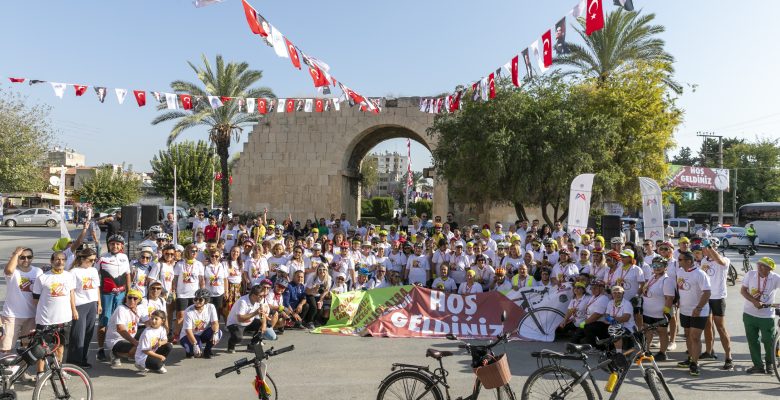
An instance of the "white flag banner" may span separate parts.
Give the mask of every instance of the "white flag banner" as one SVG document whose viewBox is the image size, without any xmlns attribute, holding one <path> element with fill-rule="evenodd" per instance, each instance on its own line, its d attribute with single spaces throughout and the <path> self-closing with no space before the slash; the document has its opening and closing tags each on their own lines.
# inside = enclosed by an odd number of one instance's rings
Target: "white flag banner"
<svg viewBox="0 0 780 400">
<path fill-rule="evenodd" d="M 279 113 L 284 113 L 285 111 L 285 107 L 286 99 L 282 98 L 281 98 L 277 100 L 277 106 L 276 111 Z"/>
<path fill-rule="evenodd" d="M 333 104 L 335 111 L 340 111 L 340 99 L 336 98 L 333 99 Z"/>
<path fill-rule="evenodd" d="M 570 188 L 567 229 L 571 237 L 576 239 L 579 243 L 579 237 L 583 234 L 587 227 L 589 215 L 592 196 L 592 187 L 595 174 L 580 174 L 572 182 Z"/>
<path fill-rule="evenodd" d="M 223 106 L 223 104 L 221 100 L 218 96 L 208 96 L 209 103 L 213 110 Z"/>
<path fill-rule="evenodd" d="M 643 212 L 643 228 L 645 240 L 661 240 L 664 238 L 662 192 L 660 187 L 657 182 L 650 178 L 644 177 L 639 177 L 640 187 L 642 196 Z"/>
<path fill-rule="evenodd" d="M 272 43 L 277 56 L 285 58 L 289 58 L 288 50 L 285 42 L 283 34 L 276 28 L 272 24 L 271 31 Z"/>
<path fill-rule="evenodd" d="M 576 19 L 580 17 L 584 14 L 586 7 L 586 0 L 580 0 L 577 5 L 575 5 L 573 9 L 570 11 L 570 15 L 571 15 Z"/>
<path fill-rule="evenodd" d="M 480 82 L 480 95 L 482 100 L 484 101 L 488 101 L 489 99 L 489 78 L 487 77 L 483 77 Z"/>
<path fill-rule="evenodd" d="M 247 98 L 246 101 L 247 113 L 254 113 L 256 112 L 255 99 L 256 98 Z"/>
<path fill-rule="evenodd" d="M 539 41 L 537 40 L 531 44 L 531 48 L 533 49 L 534 56 L 536 59 L 541 73 L 542 73 L 546 72 L 549 68 L 550 67 L 545 67 L 544 62 L 544 61 L 539 50 Z"/>
<path fill-rule="evenodd" d="M 308 112 L 309 113 L 313 111 L 313 99 L 306 99 L 305 102 L 304 108 L 304 112 Z"/>
<path fill-rule="evenodd" d="M 177 95 L 172 93 L 165 93 L 165 97 L 166 103 L 168 109 L 177 109 Z"/>
<path fill-rule="evenodd" d="M 196 8 L 206 7 L 207 6 L 223 2 L 225 0 L 194 0 L 193 3 Z"/>
<path fill-rule="evenodd" d="M 115 91 L 118 101 L 119 105 L 123 104 L 127 94 L 127 90 L 125 89 L 116 88 Z"/>
<path fill-rule="evenodd" d="M 51 85 L 54 91 L 56 96 L 61 99 L 63 98 L 64 93 L 67 86 L 67 84 L 65 83 L 50 82 Z"/>
</svg>

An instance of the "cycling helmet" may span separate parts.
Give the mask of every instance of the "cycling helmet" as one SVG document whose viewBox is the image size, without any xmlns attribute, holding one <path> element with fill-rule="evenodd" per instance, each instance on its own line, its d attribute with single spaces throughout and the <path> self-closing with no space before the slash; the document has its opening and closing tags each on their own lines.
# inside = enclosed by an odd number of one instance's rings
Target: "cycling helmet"
<svg viewBox="0 0 780 400">
<path fill-rule="evenodd" d="M 369 276 L 370 275 L 370 271 L 366 268 L 359 268 L 358 273 L 358 275 L 367 276 Z"/>
<path fill-rule="evenodd" d="M 205 299 L 208 301 L 210 299 L 211 295 L 208 289 L 202 288 L 197 290 L 194 294 L 194 298 L 197 299 L 201 299 L 199 298 Z"/>
<path fill-rule="evenodd" d="M 175 251 L 179 252 L 183 252 L 185 247 L 179 244 L 175 244 L 174 247 Z"/>
<path fill-rule="evenodd" d="M 115 234 L 108 238 L 107 244 L 108 243 L 114 242 L 118 242 L 124 244 L 125 244 L 125 240 L 123 236 L 116 234 Z"/>
<path fill-rule="evenodd" d="M 622 238 L 620 237 L 612 237 L 610 241 L 611 244 L 623 244 L 624 242 Z"/>
<path fill-rule="evenodd" d="M 170 240 L 170 238 L 168 234 L 163 232 L 161 232 L 157 234 L 156 237 L 157 240 Z"/>
<path fill-rule="evenodd" d="M 710 238 L 709 239 L 710 247 L 715 248 L 721 247 L 720 246 L 720 241 L 718 238 L 712 237 Z"/>
<path fill-rule="evenodd" d="M 159 225 L 154 225 L 149 228 L 149 232 L 152 233 L 159 233 L 163 231 L 162 227 Z"/>
<path fill-rule="evenodd" d="M 661 256 L 655 256 L 652 261 L 651 266 L 653 269 L 658 268 L 666 267 L 668 264 L 669 260 Z"/>
<path fill-rule="evenodd" d="M 556 241 L 551 238 L 548 238 L 544 239 L 543 243 L 545 246 L 548 245 L 554 245 L 555 242 Z"/>
</svg>

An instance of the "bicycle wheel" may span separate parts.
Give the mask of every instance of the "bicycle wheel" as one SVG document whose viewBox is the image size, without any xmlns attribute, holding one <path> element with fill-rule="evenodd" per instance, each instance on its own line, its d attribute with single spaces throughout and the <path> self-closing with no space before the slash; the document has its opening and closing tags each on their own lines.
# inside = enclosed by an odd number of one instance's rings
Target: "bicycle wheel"
<svg viewBox="0 0 780 400">
<path fill-rule="evenodd" d="M 509 384 L 503 386 L 492 391 L 493 397 L 487 396 L 480 396 L 480 398 L 485 398 L 499 400 L 515 400 L 516 398 L 514 393 L 511 388 Z"/>
<path fill-rule="evenodd" d="M 735 285 L 737 281 L 738 275 L 736 268 L 731 264 L 729 266 L 727 280 L 730 285 L 733 286 Z"/>
<path fill-rule="evenodd" d="M 541 340 L 544 338 L 554 339 L 555 335 L 555 330 L 563 319 L 564 313 L 557 309 L 550 307 L 542 307 L 533 309 L 524 315 L 519 324 L 519 335 L 534 340 Z M 535 315 L 536 320 L 533 319 Z"/>
<path fill-rule="evenodd" d="M 60 399 L 93 400 L 93 386 L 90 377 L 82 368 L 71 364 L 63 364 L 59 370 L 52 370 L 46 371 L 44 375 L 38 379 L 32 397 L 33 400 L 46 399 Z"/>
<path fill-rule="evenodd" d="M 645 370 L 645 379 L 652 394 L 655 400 L 674 400 L 674 398 L 670 391 L 668 387 L 663 380 L 662 376 L 653 368 L 649 368 Z"/>
<path fill-rule="evenodd" d="M 523 388 L 521 399 L 524 400 L 543 399 L 547 400 L 552 399 L 583 399 L 594 400 L 592 389 L 589 385 L 587 380 L 583 380 L 577 387 L 571 386 L 580 376 L 577 372 L 567 367 L 552 365 L 548 365 L 537 370 L 529 376 Z"/>
<path fill-rule="evenodd" d="M 743 260 L 743 272 L 746 273 L 752 270 L 752 265 L 748 257 Z"/>
<path fill-rule="evenodd" d="M 780 372 L 778 369 L 780 366 L 780 333 L 775 338 L 773 345 L 773 350 L 771 356 L 773 367 L 773 371 L 777 379 L 780 381 Z"/>
<path fill-rule="evenodd" d="M 383 380 L 379 387 L 377 396 L 377 400 L 443 400 L 441 392 L 438 386 L 434 384 L 429 377 L 419 372 L 410 370 L 402 370 L 391 374 Z"/>
<path fill-rule="evenodd" d="M 269 397 L 268 395 L 268 400 L 277 400 L 278 398 L 278 392 L 275 383 L 271 377 L 268 373 L 266 373 L 264 382 L 268 385 L 271 390 L 271 393 Z"/>
</svg>

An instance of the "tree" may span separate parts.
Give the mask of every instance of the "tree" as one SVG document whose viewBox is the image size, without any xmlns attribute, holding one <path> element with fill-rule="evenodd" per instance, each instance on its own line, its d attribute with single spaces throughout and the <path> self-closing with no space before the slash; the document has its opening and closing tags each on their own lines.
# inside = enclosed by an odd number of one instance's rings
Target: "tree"
<svg viewBox="0 0 780 400">
<path fill-rule="evenodd" d="M 96 170 L 94 176 L 83 183 L 81 188 L 76 191 L 75 196 L 83 201 L 92 203 L 95 208 L 99 209 L 123 206 L 136 202 L 141 197 L 141 180 L 131 174 L 121 171 L 117 171 L 110 167 L 101 167 Z"/>
<path fill-rule="evenodd" d="M 696 165 L 699 161 L 698 158 L 694 157 L 690 148 L 686 146 L 681 148 L 679 152 L 670 162 L 675 165 L 692 166 Z"/>
<path fill-rule="evenodd" d="M 209 204 L 211 196 L 213 174 L 217 167 L 217 161 L 213 155 L 213 148 L 204 141 L 193 142 L 187 141 L 173 144 L 153 157 L 151 163 L 154 174 L 153 185 L 157 192 L 169 199 L 173 197 L 173 165 L 177 166 L 177 194 L 178 198 L 192 205 Z M 215 190 L 220 190 L 222 181 L 215 182 Z"/>
<path fill-rule="evenodd" d="M 641 15 L 637 12 L 628 12 L 618 9 L 607 14 L 604 28 L 589 35 L 585 35 L 585 19 L 579 19 L 580 28 L 574 28 L 586 44 L 569 43 L 570 54 L 555 58 L 554 64 L 573 67 L 568 73 L 587 78 L 595 78 L 604 83 L 612 76 L 636 68 L 638 64 L 659 64 L 665 73 L 663 82 L 676 93 L 683 93 L 680 84 L 672 80 L 674 57 L 664 50 L 665 41 L 657 37 L 666 30 L 663 25 L 653 25 L 655 13 Z"/>
<path fill-rule="evenodd" d="M 262 77 L 262 71 L 249 69 L 249 65 L 245 62 L 235 63 L 231 62 L 225 63 L 221 55 L 216 55 L 216 70 L 214 70 L 204 54 L 202 58 L 203 66 L 199 67 L 188 61 L 188 63 L 205 88 L 197 84 L 184 81 L 175 81 L 170 84 L 175 93 L 187 93 L 202 99 L 212 96 L 234 98 L 225 102 L 223 106 L 213 109 L 207 101 L 193 101 L 193 112 L 181 111 L 166 111 L 151 121 L 153 125 L 168 121 L 177 121 L 170 133 L 167 141 L 168 145 L 174 142 L 183 131 L 198 126 L 208 126 L 209 139 L 216 149 L 220 162 L 220 169 L 222 176 L 229 177 L 228 163 L 231 140 L 239 140 L 244 127 L 261 120 L 263 115 L 255 113 L 244 113 L 239 110 L 238 98 L 276 98 L 271 89 L 266 87 L 252 88 Z M 222 185 L 222 207 L 226 212 L 229 207 L 229 185 Z M 164 104 L 159 108 L 164 110 Z"/>
<path fill-rule="evenodd" d="M 371 189 L 377 184 L 378 180 L 378 162 L 376 157 L 371 157 L 366 159 L 361 163 L 360 170 L 360 181 L 362 190 L 364 195 L 370 195 Z"/>
<path fill-rule="evenodd" d="M 0 193 L 15 192 L 35 192 L 44 190 L 47 184 L 46 180 L 47 174 L 42 171 L 47 159 L 47 154 L 53 135 L 49 122 L 49 108 L 40 106 L 29 106 L 22 97 L 17 94 L 9 94 L 0 90 Z"/>
</svg>

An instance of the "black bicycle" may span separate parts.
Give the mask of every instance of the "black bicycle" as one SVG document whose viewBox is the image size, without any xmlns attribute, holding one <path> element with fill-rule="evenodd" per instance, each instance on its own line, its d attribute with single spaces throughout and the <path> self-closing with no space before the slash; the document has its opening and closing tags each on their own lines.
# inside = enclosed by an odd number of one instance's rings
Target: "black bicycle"
<svg viewBox="0 0 780 400">
<path fill-rule="evenodd" d="M 251 360 L 245 358 L 235 361 L 233 366 L 222 369 L 220 372 L 215 373 L 215 377 L 219 378 L 227 374 L 234 372 L 241 374 L 240 370 L 246 367 L 253 366 L 256 374 L 254 383 L 254 387 L 259 399 L 264 400 L 278 399 L 278 392 L 275 383 L 267 371 L 268 367 L 266 360 L 277 355 L 294 350 L 294 345 L 275 350 L 272 346 L 269 350 L 264 350 L 262 334 L 258 333 L 253 337 L 249 347 L 255 352 L 255 357 Z"/>
<path fill-rule="evenodd" d="M 17 354 L 3 356 L 0 360 L 0 381 L 1 389 L 0 400 L 13 400 L 17 398 L 16 392 L 12 388 L 13 384 L 20 380 L 26 370 L 31 366 L 37 365 L 39 360 L 44 360 L 46 371 L 38 377 L 32 396 L 32 400 L 45 399 L 68 399 L 89 400 L 93 399 L 93 387 L 89 375 L 80 367 L 70 364 L 61 364 L 55 355 L 55 351 L 60 345 L 60 325 L 53 325 L 43 329 L 34 331 L 19 338 L 17 342 Z"/>
<path fill-rule="evenodd" d="M 431 371 L 428 366 L 394 363 L 391 369 L 391 373 L 380 382 L 377 400 L 395 399 L 410 400 L 444 400 L 443 389 L 447 400 L 451 399 L 447 378 L 448 372 L 443 366 L 442 358 L 453 356 L 453 352 L 429 348 L 426 353 L 426 357 L 430 357 L 438 361 L 439 367 Z M 485 345 L 474 345 L 464 342 L 458 346 L 472 356 L 472 366 L 477 377 L 470 396 L 457 398 L 463 400 L 474 400 L 478 398 L 482 388 L 488 389 L 495 389 L 493 398 L 499 400 L 514 400 L 516 397 L 509 385 L 511 374 L 506 356 L 502 354 L 497 356 L 492 352 L 492 348 L 501 343 L 505 343 L 510 336 L 518 331 L 501 334 L 493 341 Z M 446 336 L 450 340 L 460 340 L 451 334 Z"/>
<path fill-rule="evenodd" d="M 631 347 L 621 352 L 613 350 L 597 352 L 600 356 L 599 363 L 593 368 L 588 363 L 588 354 L 594 350 L 591 345 L 579 345 L 568 343 L 565 354 L 549 350 L 531 353 L 538 359 L 539 369 L 530 375 L 523 388 L 522 400 L 537 399 L 545 399 L 556 400 L 585 398 L 589 400 L 595 399 L 593 389 L 594 387 L 599 399 L 604 399 L 592 372 L 602 369 L 611 373 L 606 390 L 611 393 L 609 400 L 617 399 L 620 388 L 633 364 L 637 364 L 655 400 L 675 400 L 652 354 L 646 348 L 644 333 L 669 323 L 665 320 L 647 326 L 640 331 L 632 333 L 628 332 L 619 325 L 609 326 L 609 337 L 597 341 L 597 346 L 609 346 L 616 341 L 626 339 L 631 343 Z M 562 360 L 571 360 L 582 361 L 585 370 L 581 373 L 561 364 Z M 650 362 L 650 368 L 644 368 L 643 362 Z"/>
<path fill-rule="evenodd" d="M 743 257 L 743 273 L 746 273 L 754 269 L 751 262 L 749 257 L 756 255 L 756 248 L 752 246 L 748 246 L 739 249 L 738 251 Z"/>
</svg>

